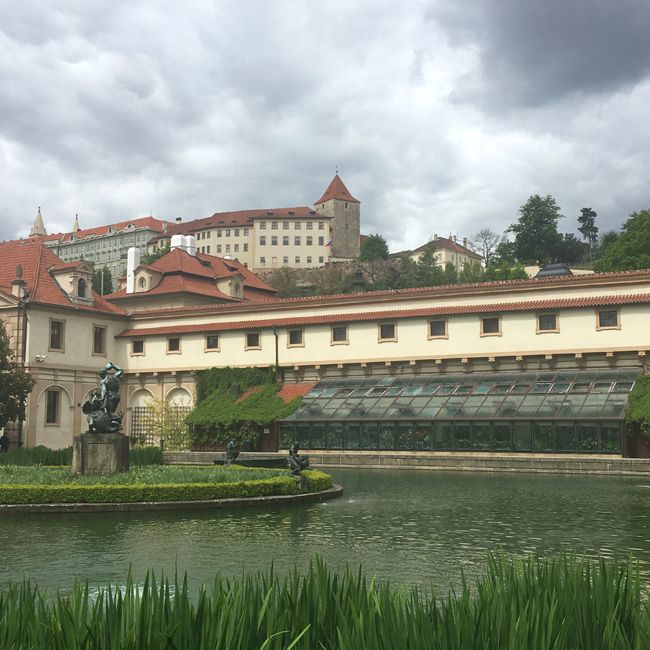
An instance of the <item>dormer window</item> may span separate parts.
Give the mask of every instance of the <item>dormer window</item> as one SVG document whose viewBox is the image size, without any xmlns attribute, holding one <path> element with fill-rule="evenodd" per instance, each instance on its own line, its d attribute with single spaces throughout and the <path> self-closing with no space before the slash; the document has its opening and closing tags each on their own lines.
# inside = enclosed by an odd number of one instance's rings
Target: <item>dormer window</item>
<svg viewBox="0 0 650 650">
<path fill-rule="evenodd" d="M 144 290 L 146 287 L 146 279 L 143 277 L 142 276 L 139 280 L 138 285 L 140 289 Z"/>
<path fill-rule="evenodd" d="M 85 298 L 87 297 L 86 292 L 87 294 L 87 284 L 85 279 L 83 278 L 79 278 L 77 282 L 77 296 L 81 298 Z"/>
</svg>

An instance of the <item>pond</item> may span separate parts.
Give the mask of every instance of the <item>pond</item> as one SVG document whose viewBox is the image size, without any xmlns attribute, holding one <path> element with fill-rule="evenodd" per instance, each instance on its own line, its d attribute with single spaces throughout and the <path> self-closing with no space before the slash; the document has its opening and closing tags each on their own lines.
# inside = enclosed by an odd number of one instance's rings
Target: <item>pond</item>
<svg viewBox="0 0 650 650">
<path fill-rule="evenodd" d="M 334 480 L 346 488 L 343 498 L 323 503 L 256 509 L 160 513 L 125 513 L 50 515 L 3 515 L 0 537 L 3 559 L 0 569 L 0 585 L 30 577 L 45 587 L 68 589 L 75 578 L 95 584 L 123 583 L 130 565 L 137 578 L 143 576 L 147 569 L 187 572 L 192 586 L 211 580 L 217 570 L 228 576 L 270 567 L 272 561 L 276 570 L 284 573 L 295 565 L 303 568 L 318 554 L 335 567 L 361 564 L 365 571 L 396 583 L 435 586 L 438 593 L 460 583 L 461 569 L 470 577 L 482 573 L 488 551 L 500 550 L 509 555 L 571 551 L 589 557 L 632 557 L 638 560 L 643 583 L 650 588 L 650 479 L 614 477 L 382 470 L 333 470 Z"/>
</svg>

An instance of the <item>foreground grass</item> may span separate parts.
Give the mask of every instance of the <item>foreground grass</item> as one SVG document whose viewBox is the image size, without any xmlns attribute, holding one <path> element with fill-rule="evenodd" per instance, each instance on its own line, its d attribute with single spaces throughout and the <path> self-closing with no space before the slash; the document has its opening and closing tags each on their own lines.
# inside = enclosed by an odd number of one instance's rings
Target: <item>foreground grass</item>
<svg viewBox="0 0 650 650">
<path fill-rule="evenodd" d="M 414 588 L 406 592 L 392 588 L 388 583 L 366 579 L 360 572 L 334 573 L 317 560 L 302 577 L 296 573 L 282 579 L 272 572 L 228 580 L 217 577 L 211 587 L 202 588 L 198 595 L 190 596 L 186 579 L 170 582 L 148 575 L 143 585 L 135 585 L 130 577 L 125 587 L 103 589 L 93 596 L 87 586 L 76 585 L 70 595 L 47 596 L 28 583 L 11 586 L 0 595 L 0 648 L 67 649 L 209 649 L 213 650 L 284 649 L 450 649 L 454 648 L 497 649 L 549 649 L 650 648 L 648 608 L 641 602 L 638 576 L 627 563 L 604 561 L 594 563 L 573 558 L 509 560 L 489 557 L 486 575 L 471 589 L 467 586 L 439 600 Z"/>
</svg>

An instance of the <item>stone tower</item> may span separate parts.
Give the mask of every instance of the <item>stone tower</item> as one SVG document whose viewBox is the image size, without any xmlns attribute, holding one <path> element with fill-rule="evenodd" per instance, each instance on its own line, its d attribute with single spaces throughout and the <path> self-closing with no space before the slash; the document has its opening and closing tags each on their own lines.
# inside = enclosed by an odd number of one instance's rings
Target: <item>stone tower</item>
<svg viewBox="0 0 650 650">
<path fill-rule="evenodd" d="M 37 214 L 31 229 L 29 233 L 29 237 L 48 235 L 44 225 L 41 213 L 40 207 L 39 206 Z"/>
<path fill-rule="evenodd" d="M 356 258 L 359 253 L 360 227 L 360 201 L 352 196 L 337 173 L 322 196 L 314 205 L 317 212 L 324 215 L 332 217 L 331 225 L 332 229 L 332 258 Z"/>
</svg>

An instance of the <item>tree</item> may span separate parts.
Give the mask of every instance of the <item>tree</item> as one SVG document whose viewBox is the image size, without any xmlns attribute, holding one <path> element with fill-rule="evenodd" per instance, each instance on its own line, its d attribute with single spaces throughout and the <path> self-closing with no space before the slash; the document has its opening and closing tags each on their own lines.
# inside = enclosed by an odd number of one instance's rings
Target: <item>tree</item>
<svg viewBox="0 0 650 650">
<path fill-rule="evenodd" d="M 556 258 L 560 241 L 560 236 L 557 230 L 558 221 L 561 216 L 559 207 L 551 195 L 544 196 L 532 195 L 524 205 L 519 209 L 520 216 L 517 222 L 507 229 L 514 234 L 514 249 L 517 260 L 524 264 L 532 264 L 537 262 L 544 264 L 551 262 Z"/>
<path fill-rule="evenodd" d="M 597 271 L 618 271 L 650 268 L 650 210 L 643 210 L 632 214 L 623 225 L 621 234 L 604 249 L 595 267 Z"/>
<path fill-rule="evenodd" d="M 323 295 L 345 293 L 349 291 L 352 287 L 354 276 L 354 271 L 345 268 L 344 265 L 334 264 L 329 264 L 320 268 L 314 277 L 315 295 Z"/>
<path fill-rule="evenodd" d="M 487 228 L 481 230 L 472 237 L 470 244 L 475 251 L 482 256 L 484 265 L 487 266 L 492 262 L 496 254 L 498 246 L 505 240 L 504 235 L 500 235 Z"/>
<path fill-rule="evenodd" d="M 169 244 L 168 244 L 158 249 L 141 257 L 140 263 L 145 265 L 150 264 L 157 260 L 165 255 L 170 252 L 171 248 Z"/>
<path fill-rule="evenodd" d="M 6 332 L 4 324 L 0 319 L 0 428 L 6 427 L 8 421 L 23 420 L 25 416 L 25 403 L 35 383 L 34 379 L 20 367 L 14 360 L 9 338 Z"/>
<path fill-rule="evenodd" d="M 268 281 L 278 292 L 277 296 L 281 298 L 288 297 L 294 297 L 302 295 L 302 291 L 298 286 L 298 274 L 296 270 L 289 267 L 285 266 L 275 270 Z"/>
<path fill-rule="evenodd" d="M 360 247 L 359 260 L 363 262 L 367 262 L 379 260 L 386 260 L 389 254 L 387 242 L 382 235 L 374 234 L 366 237 L 362 242 Z"/>
<path fill-rule="evenodd" d="M 188 427 L 185 420 L 187 415 L 184 410 L 173 405 L 164 399 L 157 400 L 151 399 L 148 404 L 146 412 L 143 418 L 142 423 L 144 438 L 150 437 L 159 444 L 163 439 L 165 448 L 171 451 L 181 451 L 190 448 Z"/>
<path fill-rule="evenodd" d="M 579 226 L 578 230 L 589 245 L 589 246 L 592 251 L 598 240 L 598 235 L 599 229 L 595 224 L 597 213 L 590 208 L 585 207 L 580 210 L 581 214 L 578 218 Z"/>
<path fill-rule="evenodd" d="M 580 262 L 589 258 L 590 250 L 588 245 L 578 240 L 574 234 L 570 233 L 566 234 L 561 234 L 555 256 L 558 260 L 568 263 L 573 262 Z"/>
<path fill-rule="evenodd" d="M 93 290 L 100 295 L 105 295 L 111 293 L 113 290 L 112 275 L 110 270 L 106 267 L 102 267 L 101 269 L 95 269 L 93 274 L 92 285 Z"/>
</svg>

